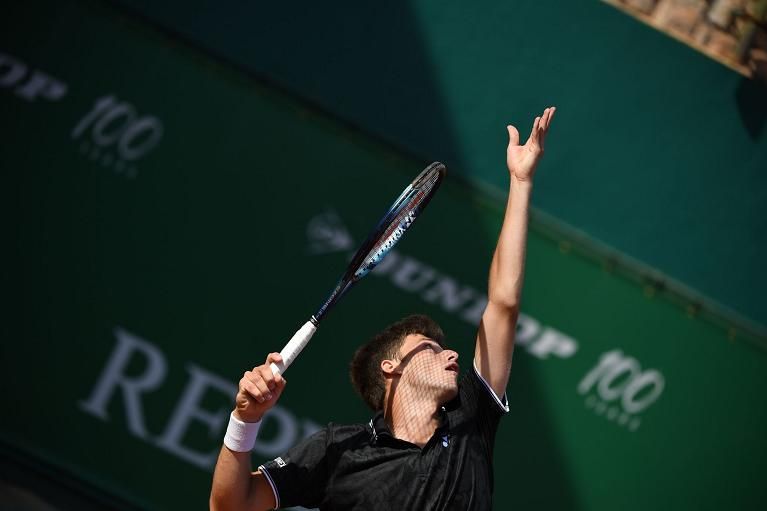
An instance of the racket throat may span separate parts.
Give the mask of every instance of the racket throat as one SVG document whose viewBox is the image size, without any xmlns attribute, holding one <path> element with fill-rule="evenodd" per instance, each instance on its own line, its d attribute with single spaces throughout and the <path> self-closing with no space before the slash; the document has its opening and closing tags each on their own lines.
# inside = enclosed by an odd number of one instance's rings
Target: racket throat
<svg viewBox="0 0 767 511">
<path fill-rule="evenodd" d="M 338 284 L 337 286 L 325 302 L 313 316 L 310 321 L 317 326 L 324 316 L 352 285 L 355 281 L 348 281 L 346 275 Z"/>
</svg>

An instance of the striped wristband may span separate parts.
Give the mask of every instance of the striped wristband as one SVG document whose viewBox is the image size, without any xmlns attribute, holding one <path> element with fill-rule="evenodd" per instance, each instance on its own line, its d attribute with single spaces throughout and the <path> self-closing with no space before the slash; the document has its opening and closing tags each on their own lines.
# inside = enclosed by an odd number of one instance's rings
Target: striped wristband
<svg viewBox="0 0 767 511">
<path fill-rule="evenodd" d="M 255 444 L 258 431 L 260 426 L 260 422 L 248 423 L 242 421 L 236 418 L 232 411 L 224 440 L 224 445 L 231 450 L 235 452 L 250 452 L 253 448 Z"/>
</svg>

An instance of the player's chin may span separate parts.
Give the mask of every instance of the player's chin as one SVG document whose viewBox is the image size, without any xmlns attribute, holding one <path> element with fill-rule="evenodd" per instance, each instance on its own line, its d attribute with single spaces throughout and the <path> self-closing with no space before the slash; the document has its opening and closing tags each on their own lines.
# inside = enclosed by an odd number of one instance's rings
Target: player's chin
<svg viewBox="0 0 767 511">
<path fill-rule="evenodd" d="M 450 382 L 446 383 L 442 389 L 442 393 L 440 401 L 443 403 L 447 403 L 453 399 L 458 395 L 458 386 L 456 382 Z"/>
</svg>

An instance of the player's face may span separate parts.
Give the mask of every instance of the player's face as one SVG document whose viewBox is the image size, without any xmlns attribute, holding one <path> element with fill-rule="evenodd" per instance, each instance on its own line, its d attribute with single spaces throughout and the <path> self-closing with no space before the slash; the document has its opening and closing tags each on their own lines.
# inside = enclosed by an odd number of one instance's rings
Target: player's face
<svg viewBox="0 0 767 511">
<path fill-rule="evenodd" d="M 440 403 L 444 403 L 456 396 L 458 388 L 457 383 L 459 368 L 457 361 L 458 355 L 455 351 L 443 348 L 439 343 L 421 334 L 410 334 L 405 339 L 399 351 L 402 371 L 402 383 L 406 383 L 420 390 L 428 392 L 434 392 Z"/>
</svg>

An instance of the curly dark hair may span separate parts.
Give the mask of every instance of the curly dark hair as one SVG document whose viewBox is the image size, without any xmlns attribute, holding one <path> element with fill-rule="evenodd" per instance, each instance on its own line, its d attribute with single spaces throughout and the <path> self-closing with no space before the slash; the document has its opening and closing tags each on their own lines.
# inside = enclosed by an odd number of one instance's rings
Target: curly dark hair
<svg viewBox="0 0 767 511">
<path fill-rule="evenodd" d="M 410 315 L 388 326 L 356 351 L 350 364 L 350 376 L 353 386 L 356 391 L 374 412 L 383 409 L 385 390 L 385 381 L 380 368 L 381 361 L 395 358 L 406 336 L 412 334 L 419 334 L 429 337 L 441 345 L 443 344 L 444 336 L 442 329 L 434 320 L 424 315 Z"/>
</svg>

